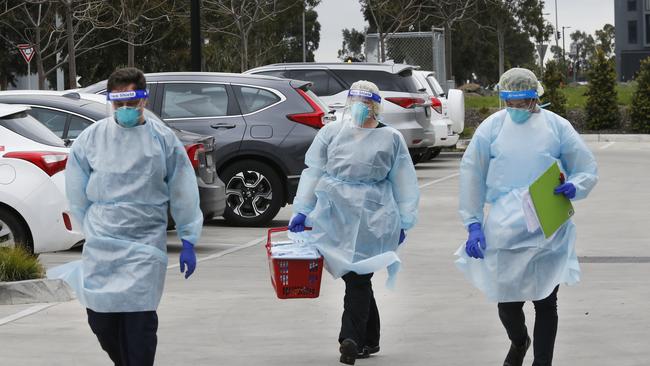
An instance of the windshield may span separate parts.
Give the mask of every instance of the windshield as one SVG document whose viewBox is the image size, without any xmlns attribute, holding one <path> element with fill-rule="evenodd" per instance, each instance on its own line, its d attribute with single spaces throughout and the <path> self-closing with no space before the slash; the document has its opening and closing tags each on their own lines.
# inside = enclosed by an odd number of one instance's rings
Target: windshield
<svg viewBox="0 0 650 366">
<path fill-rule="evenodd" d="M 0 118 L 0 126 L 7 128 L 13 132 L 38 143 L 56 147 L 65 147 L 64 142 L 49 129 L 37 120 L 29 115 L 25 111 Z"/>
<path fill-rule="evenodd" d="M 441 96 L 444 95 L 444 91 L 438 82 L 433 75 L 430 75 L 426 78 L 430 86 L 434 92 L 437 96 Z"/>
</svg>

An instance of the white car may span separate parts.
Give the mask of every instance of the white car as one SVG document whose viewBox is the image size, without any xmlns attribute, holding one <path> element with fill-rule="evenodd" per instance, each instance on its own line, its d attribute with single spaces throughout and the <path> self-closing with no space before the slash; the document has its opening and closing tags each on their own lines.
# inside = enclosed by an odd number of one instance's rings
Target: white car
<svg viewBox="0 0 650 366">
<path fill-rule="evenodd" d="M 455 145 L 464 129 L 465 108 L 463 91 L 452 89 L 446 94 L 436 79 L 434 73 L 429 71 L 415 70 L 413 74 L 420 85 L 421 90 L 425 91 L 430 96 L 432 113 L 431 120 L 435 133 L 435 140 L 434 147 L 431 152 L 430 158 L 437 156 L 443 147 L 451 147 Z"/>
<path fill-rule="evenodd" d="M 26 113 L 29 107 L 17 105 L 0 104 L 0 247 L 24 246 L 29 252 L 38 253 L 65 250 L 83 242 L 81 227 L 72 217 L 69 211 L 65 193 L 65 178 L 64 173 L 69 149 L 64 146 L 63 141 L 38 121 Z"/>
</svg>

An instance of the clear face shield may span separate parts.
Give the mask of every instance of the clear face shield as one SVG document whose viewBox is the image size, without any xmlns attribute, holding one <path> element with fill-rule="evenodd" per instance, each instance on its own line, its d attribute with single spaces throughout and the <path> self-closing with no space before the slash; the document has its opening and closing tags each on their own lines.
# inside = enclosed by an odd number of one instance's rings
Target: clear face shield
<svg viewBox="0 0 650 366">
<path fill-rule="evenodd" d="M 512 91 L 500 91 L 500 97 L 506 104 L 506 109 L 512 120 L 516 123 L 522 123 L 526 121 L 531 117 L 532 113 L 536 112 L 538 108 L 538 101 L 539 95 L 537 90 L 532 90 Z"/>
<path fill-rule="evenodd" d="M 107 116 L 114 118 L 116 122 L 122 126 L 127 128 L 134 127 L 140 124 L 144 121 L 144 111 L 148 94 L 148 90 L 129 90 L 126 88 L 123 90 L 113 90 L 107 94 Z"/>
<path fill-rule="evenodd" d="M 533 111 L 536 109 L 539 96 L 538 92 L 535 90 L 526 90 L 522 91 L 500 91 L 500 98 L 505 102 L 507 107 L 511 108 L 524 109 Z"/>
<path fill-rule="evenodd" d="M 377 94 L 365 90 L 351 89 L 349 92 L 345 107 L 343 113 L 343 122 L 353 127 L 362 127 L 368 121 L 377 119 L 381 101 L 381 97 Z"/>
</svg>

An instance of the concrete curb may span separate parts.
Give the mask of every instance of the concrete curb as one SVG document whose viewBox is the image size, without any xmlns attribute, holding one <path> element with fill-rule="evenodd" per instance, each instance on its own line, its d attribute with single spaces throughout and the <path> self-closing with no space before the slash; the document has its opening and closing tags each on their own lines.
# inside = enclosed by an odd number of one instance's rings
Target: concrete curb
<svg viewBox="0 0 650 366">
<path fill-rule="evenodd" d="M 12 282 L 0 282 L 0 305 L 12 305 L 36 303 L 41 303 L 64 302 L 72 300 L 75 298 L 71 289 L 63 280 L 57 279 L 40 279 L 36 280 L 32 280 Z"/>
<path fill-rule="evenodd" d="M 641 143 L 650 142 L 650 134 L 581 134 L 582 139 L 586 142 L 610 142 L 633 143 Z M 460 150 L 465 150 L 472 139 L 464 139 L 457 142 L 456 148 Z"/>
<path fill-rule="evenodd" d="M 584 141 L 589 142 L 650 142 L 650 134 L 580 134 Z"/>
</svg>

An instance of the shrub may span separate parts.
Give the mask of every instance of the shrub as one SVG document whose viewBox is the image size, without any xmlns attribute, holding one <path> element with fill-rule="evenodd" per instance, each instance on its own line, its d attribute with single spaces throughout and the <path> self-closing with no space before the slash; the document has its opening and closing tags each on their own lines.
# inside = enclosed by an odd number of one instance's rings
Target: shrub
<svg viewBox="0 0 650 366">
<path fill-rule="evenodd" d="M 588 89 L 586 93 L 587 99 L 586 107 L 587 119 L 586 128 L 589 130 L 613 130 L 619 128 L 619 112 L 617 103 L 616 76 L 614 64 L 613 60 L 606 57 L 602 49 L 597 49 L 594 56 L 591 61 L 591 68 L 588 73 L 589 81 Z"/>
<path fill-rule="evenodd" d="M 561 90 L 562 85 L 564 82 L 564 76 L 559 64 L 557 61 L 550 61 L 546 64 L 546 68 L 543 77 L 543 84 L 545 89 L 545 93 L 542 97 L 542 103 L 551 103 L 546 109 L 552 111 L 561 116 L 566 118 L 567 114 L 566 105 L 568 100 Z"/>
<path fill-rule="evenodd" d="M 18 281 L 42 278 L 45 272 L 43 267 L 36 257 L 28 253 L 22 247 L 18 247 L 14 248 L 0 248 L 0 282 Z"/>
<path fill-rule="evenodd" d="M 637 89 L 633 95 L 632 99 L 630 117 L 630 130 L 637 133 L 650 133 L 650 57 L 641 62 L 640 69 L 636 79 L 637 83 Z"/>
</svg>

